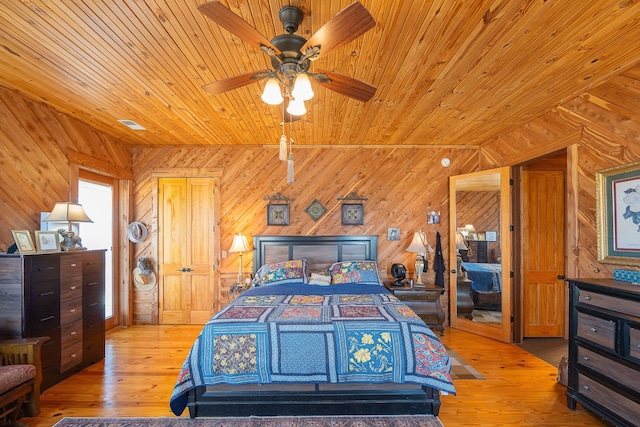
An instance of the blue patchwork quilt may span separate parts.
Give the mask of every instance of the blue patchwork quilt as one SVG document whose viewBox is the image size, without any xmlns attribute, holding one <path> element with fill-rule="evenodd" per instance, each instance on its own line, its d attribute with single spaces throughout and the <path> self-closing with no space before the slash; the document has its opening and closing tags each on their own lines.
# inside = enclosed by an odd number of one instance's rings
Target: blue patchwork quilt
<svg viewBox="0 0 640 427">
<path fill-rule="evenodd" d="M 171 410 L 179 416 L 187 406 L 188 391 L 198 386 L 223 384 L 312 383 L 387 383 L 416 383 L 454 394 L 455 390 L 450 377 L 450 360 L 442 343 L 415 313 L 380 285 L 348 285 L 316 286 L 304 284 L 283 284 L 253 288 L 241 294 L 236 300 L 214 316 L 205 326 L 193 346 L 181 369 L 170 402 Z"/>
</svg>

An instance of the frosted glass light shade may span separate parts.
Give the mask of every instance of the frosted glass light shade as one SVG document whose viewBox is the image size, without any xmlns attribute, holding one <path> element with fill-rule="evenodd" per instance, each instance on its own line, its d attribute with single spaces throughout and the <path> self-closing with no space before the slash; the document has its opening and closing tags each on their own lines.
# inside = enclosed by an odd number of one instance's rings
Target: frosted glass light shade
<svg viewBox="0 0 640 427">
<path fill-rule="evenodd" d="M 308 75 L 305 73 L 301 73 L 297 75 L 295 80 L 293 89 L 291 93 L 294 98 L 300 100 L 305 101 L 311 99 L 314 95 Z"/>
<path fill-rule="evenodd" d="M 266 83 L 261 99 L 266 103 L 272 105 L 278 105 L 283 102 L 283 98 L 281 93 L 280 84 L 276 78 L 269 78 Z"/>
<path fill-rule="evenodd" d="M 292 98 L 288 106 L 286 111 L 290 114 L 296 116 L 300 116 L 305 114 L 307 110 L 306 109 L 304 103 L 304 101 Z"/>
</svg>

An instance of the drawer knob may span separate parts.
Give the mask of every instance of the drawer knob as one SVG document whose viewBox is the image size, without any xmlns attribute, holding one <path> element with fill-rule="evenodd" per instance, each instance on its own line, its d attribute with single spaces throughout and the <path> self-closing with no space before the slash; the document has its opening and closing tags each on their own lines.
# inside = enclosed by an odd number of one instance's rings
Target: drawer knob
<svg viewBox="0 0 640 427">
<path fill-rule="evenodd" d="M 588 361 L 590 360 L 588 356 L 583 356 L 583 360 Z"/>
<path fill-rule="evenodd" d="M 592 327 L 591 326 L 590 331 L 594 333 L 597 332 L 597 328 L 596 327 Z"/>
<path fill-rule="evenodd" d="M 77 288 L 77 286 L 72 286 L 71 285 L 70 290 L 76 290 Z"/>
<path fill-rule="evenodd" d="M 590 389 L 591 388 L 587 385 L 584 385 L 583 388 L 585 391 L 589 391 Z"/>
<path fill-rule="evenodd" d="M 78 356 L 76 354 L 72 354 L 71 357 L 73 359 L 74 359 Z"/>
<path fill-rule="evenodd" d="M 73 331 L 73 333 L 72 331 L 70 335 L 74 336 L 75 335 L 78 333 L 75 331 Z"/>
<path fill-rule="evenodd" d="M 587 295 L 584 297 L 585 302 L 586 301 L 590 301 L 591 300 L 591 296 Z"/>
<path fill-rule="evenodd" d="M 74 308 L 70 310 L 71 313 L 75 313 L 76 311 L 76 309 Z"/>
</svg>

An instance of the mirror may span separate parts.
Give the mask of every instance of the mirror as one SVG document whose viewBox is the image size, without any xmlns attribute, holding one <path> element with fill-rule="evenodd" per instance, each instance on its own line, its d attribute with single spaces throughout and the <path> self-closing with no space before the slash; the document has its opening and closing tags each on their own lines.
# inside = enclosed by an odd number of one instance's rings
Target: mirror
<svg viewBox="0 0 640 427">
<path fill-rule="evenodd" d="M 449 243 L 450 281 L 451 327 L 506 342 L 512 342 L 511 309 L 511 218 L 510 169 L 507 167 L 450 177 L 450 238 Z"/>
</svg>

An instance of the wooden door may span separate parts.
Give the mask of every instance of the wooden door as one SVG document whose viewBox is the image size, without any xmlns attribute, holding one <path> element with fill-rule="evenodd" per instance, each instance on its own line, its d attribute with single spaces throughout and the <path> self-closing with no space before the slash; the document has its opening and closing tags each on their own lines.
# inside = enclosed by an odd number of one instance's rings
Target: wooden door
<svg viewBox="0 0 640 427">
<path fill-rule="evenodd" d="M 214 224 L 214 193 L 215 183 L 214 178 L 159 178 L 158 195 L 159 289 L 159 324 L 204 324 L 214 314 L 216 287 L 214 261 Z"/>
<path fill-rule="evenodd" d="M 557 277 L 564 274 L 564 214 L 565 210 L 564 195 L 564 173 L 560 171 L 523 171 L 523 279 L 523 337 L 562 337 L 564 332 L 564 282 Z"/>
</svg>

